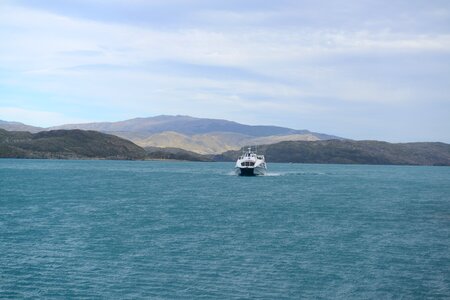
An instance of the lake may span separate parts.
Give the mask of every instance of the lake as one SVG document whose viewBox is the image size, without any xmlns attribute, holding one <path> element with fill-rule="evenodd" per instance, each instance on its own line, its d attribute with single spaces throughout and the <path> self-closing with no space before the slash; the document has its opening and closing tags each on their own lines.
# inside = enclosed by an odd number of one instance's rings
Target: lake
<svg viewBox="0 0 450 300">
<path fill-rule="evenodd" d="M 397 299 L 450 298 L 450 167 L 442 167 L 285 164 L 268 164 L 269 174 L 263 177 L 239 177 L 233 175 L 234 163 L 206 163 L 151 161 L 85 161 L 0 159 L 0 298 L 91 298 L 232 299 L 241 298 L 286 299 L 311 298 Z"/>
</svg>

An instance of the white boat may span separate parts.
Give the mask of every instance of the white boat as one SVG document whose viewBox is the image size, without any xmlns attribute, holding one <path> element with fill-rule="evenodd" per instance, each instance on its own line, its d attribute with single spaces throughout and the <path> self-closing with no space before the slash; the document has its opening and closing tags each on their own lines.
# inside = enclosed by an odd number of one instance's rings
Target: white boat
<svg viewBox="0 0 450 300">
<path fill-rule="evenodd" d="M 266 167 L 265 157 L 262 155 L 258 155 L 254 152 L 249 147 L 247 151 L 242 154 L 237 160 L 235 167 L 235 171 L 237 175 L 244 176 L 266 175 L 267 170 L 267 165 Z"/>
</svg>

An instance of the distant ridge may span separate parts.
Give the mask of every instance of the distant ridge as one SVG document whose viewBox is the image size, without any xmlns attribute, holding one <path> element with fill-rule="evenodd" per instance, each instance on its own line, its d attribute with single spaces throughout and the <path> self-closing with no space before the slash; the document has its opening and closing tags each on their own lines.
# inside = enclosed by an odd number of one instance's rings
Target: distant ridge
<svg viewBox="0 0 450 300">
<path fill-rule="evenodd" d="M 228 150 L 235 150 L 245 145 L 253 145 L 261 143 L 269 144 L 289 140 L 313 140 L 340 139 L 340 137 L 319 133 L 276 126 L 258 125 L 246 125 L 231 121 L 219 119 L 198 118 L 180 115 L 174 116 L 161 115 L 156 117 L 138 118 L 116 122 L 106 122 L 79 124 L 69 124 L 48 128 L 52 129 L 71 129 L 94 130 L 116 135 L 134 142 L 142 147 L 163 147 L 179 148 L 203 154 L 216 154 Z"/>
<path fill-rule="evenodd" d="M 18 122 L 14 122 L 4 121 L 0 120 L 0 129 L 2 129 L 10 131 L 27 131 L 32 133 L 36 133 L 45 130 L 45 128 L 28 125 Z"/>
<path fill-rule="evenodd" d="M 365 164 L 388 165 L 421 165 L 450 166 L 450 144 L 425 142 L 421 143 L 390 143 L 378 141 L 325 140 L 308 142 L 302 141 L 290 141 L 267 145 L 258 146 L 258 153 L 265 155 L 268 162 L 279 162 L 337 164 Z M 241 151 L 228 151 L 220 155 L 212 157 L 217 161 L 234 161 Z"/>
<path fill-rule="evenodd" d="M 112 132 L 131 132 L 152 134 L 170 131 L 177 132 L 186 135 L 192 135 L 216 132 L 222 132 L 235 133 L 255 137 L 260 137 L 274 135 L 305 134 L 313 133 L 320 139 L 331 139 L 339 137 L 318 133 L 314 133 L 308 130 L 297 130 L 278 126 L 258 125 L 246 125 L 231 121 L 219 119 L 198 118 L 180 115 L 175 116 L 161 115 L 160 116 L 144 118 L 136 118 L 128 120 L 116 122 L 105 122 L 78 124 L 69 124 L 52 127 L 48 129 L 75 129 L 92 130 Z"/>
</svg>

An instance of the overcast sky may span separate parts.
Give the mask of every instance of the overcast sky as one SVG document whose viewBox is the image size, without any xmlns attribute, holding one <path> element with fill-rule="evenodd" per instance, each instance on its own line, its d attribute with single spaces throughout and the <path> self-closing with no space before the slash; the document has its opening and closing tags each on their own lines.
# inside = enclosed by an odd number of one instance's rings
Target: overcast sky
<svg viewBox="0 0 450 300">
<path fill-rule="evenodd" d="M 41 126 L 90 121 L 113 121 L 166 114 L 228 119 L 248 124 L 269 124 L 316 131 L 356 139 L 374 139 L 392 141 L 437 141 L 450 142 L 450 1 L 416 0 L 364 0 L 321 1 L 285 0 L 268 1 L 238 0 L 137 0 L 17 1 L 1 0 L 0 5 L 0 119 Z"/>
</svg>

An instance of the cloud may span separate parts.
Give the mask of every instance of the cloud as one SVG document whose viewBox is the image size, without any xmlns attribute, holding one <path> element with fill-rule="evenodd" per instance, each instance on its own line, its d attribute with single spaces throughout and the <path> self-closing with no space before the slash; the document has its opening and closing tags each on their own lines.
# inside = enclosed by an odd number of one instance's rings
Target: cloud
<svg viewBox="0 0 450 300">
<path fill-rule="evenodd" d="M 161 30 L 127 24 L 116 24 L 73 18 L 52 13 L 23 8 L 6 6 L 0 13 L 0 23 L 4 28 L 5 38 L 11 37 L 10 42 L 2 45 L 0 49 L 9 56 L 1 61 L 3 65 L 18 63 L 23 66 L 67 67 L 84 64 L 136 64 L 148 61 L 168 60 L 188 63 L 255 68 L 282 63 L 302 61 L 323 56 L 345 53 L 392 51 L 450 51 L 450 34 L 429 35 L 417 34 L 401 34 L 383 30 L 379 31 L 322 29 L 300 28 L 288 32 L 283 29 L 263 29 L 246 28 L 238 30 L 212 30 L 195 28 L 187 29 Z"/>
<path fill-rule="evenodd" d="M 177 5 L 170 5 L 162 1 L 135 1 L 126 5 L 120 2 L 84 1 L 71 3 L 53 2 L 30 5 L 7 2 L 0 11 L 0 37 L 4 42 L 0 44 L 0 84 L 21 91 L 37 91 L 63 104 L 67 102 L 76 103 L 85 110 L 120 111 L 124 114 L 189 114 L 246 120 L 244 112 L 253 109 L 253 120 L 280 120 L 279 115 L 289 115 L 289 126 L 297 121 L 295 114 L 338 120 L 333 114 L 351 109 L 356 104 L 379 105 L 379 110 L 389 110 L 400 105 L 406 112 L 410 103 L 445 102 L 450 91 L 447 83 L 450 78 L 450 32 L 444 25 L 448 22 L 448 10 L 437 5 L 423 5 L 417 2 L 400 1 L 382 8 L 378 1 L 337 1 L 325 7 L 312 1 L 282 1 L 258 6 L 256 1 L 228 1 L 222 3 L 207 1 L 175 1 Z M 38 107 L 45 112 L 55 111 L 53 107 L 26 96 L 19 99 L 22 107 Z M 0 105 L 9 96 L 0 90 Z M 161 12 L 163 17 L 154 17 Z M 353 116 L 360 123 L 359 116 Z"/>
<path fill-rule="evenodd" d="M 300 29 L 291 32 L 275 29 L 232 31 L 216 31 L 201 29 L 183 29 L 164 31 L 130 25 L 105 23 L 62 16 L 47 12 L 15 7 L 10 7 L 2 11 L 1 21 L 5 26 L 20 28 L 11 34 L 10 42 L 0 46 L 1 53 L 6 53 L 0 61 L 3 67 L 15 71 L 38 76 L 48 76 L 48 80 L 57 80 L 65 92 L 69 92 L 72 86 L 76 95 L 80 88 L 101 97 L 100 89 L 105 92 L 104 97 L 110 101 L 110 94 L 134 93 L 128 90 L 116 91 L 129 85 L 141 92 L 147 92 L 151 83 L 144 83 L 145 79 L 170 90 L 170 84 L 174 89 L 189 88 L 184 82 L 189 82 L 193 90 L 203 88 L 219 87 L 232 93 L 248 93 L 250 89 L 274 97 L 309 96 L 335 97 L 341 99 L 356 99 L 370 101 L 377 99 L 399 99 L 398 91 L 391 95 L 383 88 L 384 82 L 361 82 L 360 74 L 344 74 L 333 67 L 322 67 L 322 71 L 310 65 L 310 61 L 318 62 L 341 56 L 364 54 L 370 57 L 370 53 L 394 52 L 450 51 L 450 35 L 425 36 L 421 35 L 400 35 L 386 31 L 378 32 Z M 217 78 L 217 74 L 225 74 L 231 70 L 240 70 L 236 79 L 243 82 L 233 82 L 232 78 Z M 351 90 L 356 86 L 365 86 L 370 95 L 366 98 L 363 93 Z M 93 91 L 91 81 L 98 81 L 98 91 Z M 161 67 L 161 62 L 174 62 L 165 69 Z M 271 78 L 273 83 L 269 87 L 263 78 Z M 238 78 L 244 74 L 251 74 L 253 78 Z M 140 87 L 130 80 L 140 81 L 144 85 Z M 21 82 L 33 82 L 33 78 L 28 77 Z M 209 80 L 191 79 L 202 76 Z M 309 70 L 302 73 L 297 70 Z"/>
</svg>

